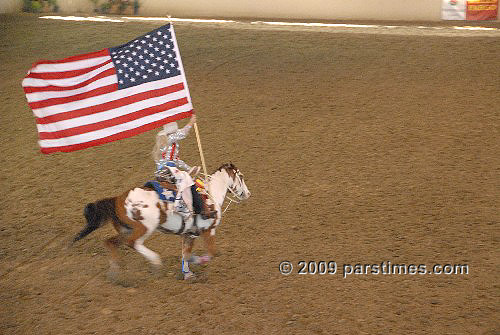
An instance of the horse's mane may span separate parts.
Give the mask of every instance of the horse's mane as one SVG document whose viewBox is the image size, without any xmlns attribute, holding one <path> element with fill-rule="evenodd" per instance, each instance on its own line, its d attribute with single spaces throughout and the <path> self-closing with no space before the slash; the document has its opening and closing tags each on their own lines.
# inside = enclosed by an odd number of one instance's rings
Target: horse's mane
<svg viewBox="0 0 500 335">
<path fill-rule="evenodd" d="M 238 170 L 234 164 L 230 162 L 231 163 L 225 163 L 220 166 L 214 173 L 218 171 L 228 170 L 232 170 L 236 171 Z"/>
</svg>

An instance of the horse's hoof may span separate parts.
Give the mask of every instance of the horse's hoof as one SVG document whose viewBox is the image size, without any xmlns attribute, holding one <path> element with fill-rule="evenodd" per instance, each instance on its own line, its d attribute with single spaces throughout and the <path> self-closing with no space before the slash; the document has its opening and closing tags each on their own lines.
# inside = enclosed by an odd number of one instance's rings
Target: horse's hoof
<svg viewBox="0 0 500 335">
<path fill-rule="evenodd" d="M 124 277 L 124 276 L 121 272 L 117 271 L 114 269 L 110 269 L 107 274 L 107 278 L 111 283 L 125 287 L 129 287 L 133 285 L 127 281 Z"/>
<path fill-rule="evenodd" d="M 160 278 L 164 276 L 165 268 L 161 265 L 152 265 L 151 267 L 151 271 L 152 275 L 156 278 Z"/>
<path fill-rule="evenodd" d="M 132 280 L 125 278 L 119 278 L 115 280 L 114 279 L 113 283 L 120 286 L 127 288 L 132 287 L 137 287 L 137 283 Z"/>
<path fill-rule="evenodd" d="M 193 255 L 189 260 L 189 263 L 192 264 L 200 265 L 204 265 L 210 262 L 212 258 L 212 257 L 208 255 L 198 256 Z"/>
<path fill-rule="evenodd" d="M 185 280 L 191 280 L 195 278 L 195 274 L 192 272 L 190 271 L 186 273 L 183 273 L 184 279 Z"/>
<path fill-rule="evenodd" d="M 198 262 L 197 264 L 201 265 L 205 265 L 209 263 L 210 262 L 212 257 L 208 255 L 204 255 L 199 257 Z"/>
<path fill-rule="evenodd" d="M 110 265 L 107 275 L 109 280 L 116 280 L 120 273 L 120 267 L 117 263 L 113 262 L 111 262 Z"/>
</svg>

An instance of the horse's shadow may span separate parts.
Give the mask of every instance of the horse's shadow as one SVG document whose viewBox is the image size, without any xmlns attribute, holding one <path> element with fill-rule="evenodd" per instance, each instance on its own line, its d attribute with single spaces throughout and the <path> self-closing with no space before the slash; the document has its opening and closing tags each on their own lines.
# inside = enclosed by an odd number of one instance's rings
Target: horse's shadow
<svg viewBox="0 0 500 335">
<path fill-rule="evenodd" d="M 173 278 L 190 283 L 206 283 L 208 280 L 207 271 L 207 265 L 200 265 L 192 264 L 192 268 L 191 271 L 195 274 L 192 278 L 186 281 L 180 265 L 182 260 L 177 256 L 171 256 L 163 258 L 163 265 L 159 268 L 149 267 L 140 260 L 142 259 L 132 260 L 129 264 L 124 264 L 118 269 L 111 266 L 106 274 L 107 280 L 113 284 L 129 288 L 130 287 L 136 288 L 149 281 L 164 280 L 169 280 Z M 133 254 L 131 253 L 130 257 L 135 258 Z"/>
</svg>

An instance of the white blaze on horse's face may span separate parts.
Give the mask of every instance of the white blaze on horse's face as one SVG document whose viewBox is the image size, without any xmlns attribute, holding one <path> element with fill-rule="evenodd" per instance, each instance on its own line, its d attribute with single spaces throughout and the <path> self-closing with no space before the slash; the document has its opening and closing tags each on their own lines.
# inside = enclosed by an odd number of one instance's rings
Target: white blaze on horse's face
<svg viewBox="0 0 500 335">
<path fill-rule="evenodd" d="M 240 200 L 244 200 L 249 198 L 251 194 L 246 185 L 244 179 L 243 174 L 238 170 L 233 170 L 234 174 L 233 182 L 231 186 L 230 187 L 234 195 Z"/>
</svg>

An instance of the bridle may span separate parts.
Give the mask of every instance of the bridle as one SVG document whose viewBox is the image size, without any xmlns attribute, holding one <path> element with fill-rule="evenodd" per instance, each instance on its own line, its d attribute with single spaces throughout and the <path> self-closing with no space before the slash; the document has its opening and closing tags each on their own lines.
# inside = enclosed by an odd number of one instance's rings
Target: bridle
<svg viewBox="0 0 500 335">
<path fill-rule="evenodd" d="M 222 213 L 223 214 L 226 212 L 232 202 L 239 204 L 243 199 L 242 197 L 243 195 L 243 191 L 241 195 L 237 194 L 237 190 L 236 192 L 235 187 L 232 186 L 227 188 L 230 191 L 231 195 L 230 195 L 226 193 L 225 198 L 229 200 L 229 202 L 226 207 Z M 239 185 L 242 185 L 243 183 L 239 172 L 233 169 L 233 172 L 239 183 Z M 210 176 L 209 175 L 205 175 L 205 179 L 210 180 Z M 236 181 L 237 180 L 233 180 L 233 185 Z M 209 193 L 209 197 L 211 198 L 211 196 Z"/>
<path fill-rule="evenodd" d="M 238 195 L 234 187 L 232 186 L 228 188 L 228 189 L 232 195 L 233 196 L 230 196 L 226 194 L 225 198 L 229 200 L 229 202 L 222 214 L 226 212 L 232 202 L 239 204 L 243 199 L 242 197 L 243 193 L 243 191 L 241 195 Z M 234 174 L 235 174 L 235 178 L 238 178 L 239 185 L 243 184 L 240 174 L 238 171 L 233 170 Z M 234 179 L 233 184 L 237 181 L 235 180 Z"/>
<path fill-rule="evenodd" d="M 243 200 L 243 193 L 245 192 L 241 192 L 241 195 L 237 194 L 236 188 L 232 186 L 228 188 L 231 193 L 237 200 L 234 200 L 232 201 L 239 202 Z M 238 171 L 235 171 L 235 179 L 236 177 L 239 185 L 243 185 L 242 177 Z M 236 181 L 234 179 L 233 186 Z M 227 195 L 226 197 L 228 197 Z"/>
</svg>

